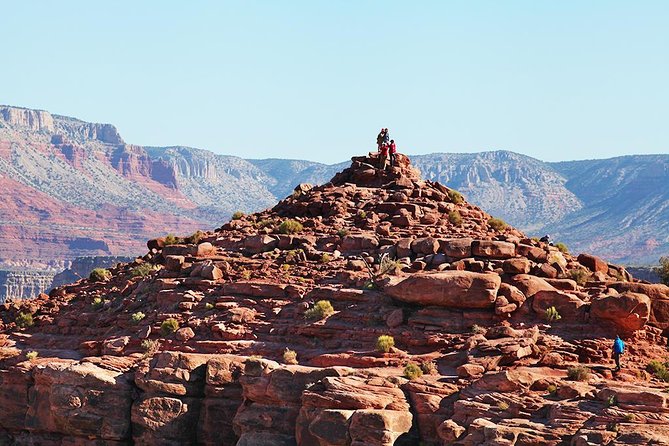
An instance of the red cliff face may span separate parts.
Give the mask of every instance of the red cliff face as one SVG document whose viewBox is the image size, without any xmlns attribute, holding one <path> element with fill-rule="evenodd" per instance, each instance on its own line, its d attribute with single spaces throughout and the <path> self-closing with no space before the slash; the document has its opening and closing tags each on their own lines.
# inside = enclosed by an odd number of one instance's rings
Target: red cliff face
<svg viewBox="0 0 669 446">
<path fill-rule="evenodd" d="M 387 173 L 377 169 L 374 156 L 354 158 L 352 165 L 323 186 L 300 185 L 292 195 L 265 212 L 240 216 L 216 230 L 182 238 L 149 240 L 145 256 L 34 299 L 0 306 L 0 427 L 0 440 L 11 443 L 198 444 L 364 445 L 607 444 L 652 443 L 669 436 L 669 404 L 664 385 L 644 370 L 649 360 L 665 358 L 669 288 L 637 282 L 622 268 L 590 255 L 574 257 L 497 221 L 444 185 L 420 179 L 404 155 Z M 616 332 L 628 343 L 622 371 L 612 373 L 611 344 Z"/>
</svg>

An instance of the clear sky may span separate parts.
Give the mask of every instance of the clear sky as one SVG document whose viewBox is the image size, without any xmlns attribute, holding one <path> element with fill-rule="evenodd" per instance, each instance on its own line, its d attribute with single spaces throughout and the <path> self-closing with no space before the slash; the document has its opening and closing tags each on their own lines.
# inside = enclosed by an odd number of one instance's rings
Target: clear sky
<svg viewBox="0 0 669 446">
<path fill-rule="evenodd" d="M 549 161 L 606 157 L 636 153 L 669 153 L 669 58 L 669 2 L 601 0 L 379 1 L 352 0 L 306 1 L 61 1 L 1 0 L 0 103 L 36 108 L 93 121 L 114 123 L 128 143 L 147 145 L 187 145 L 248 158 L 298 158 L 333 163 L 373 148 L 379 127 L 388 127 L 404 153 L 459 152 L 508 149 Z"/>
</svg>

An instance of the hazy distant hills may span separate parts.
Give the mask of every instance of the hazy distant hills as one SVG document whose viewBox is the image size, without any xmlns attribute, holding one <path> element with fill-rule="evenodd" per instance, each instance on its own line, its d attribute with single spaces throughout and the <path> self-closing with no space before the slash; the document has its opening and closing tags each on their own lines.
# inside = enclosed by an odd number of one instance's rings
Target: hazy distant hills
<svg viewBox="0 0 669 446">
<path fill-rule="evenodd" d="M 4 192 L 0 208 L 0 263 L 26 260 L 48 261 L 86 255 L 124 255 L 142 253 L 145 239 L 170 232 L 185 234 L 200 228 L 215 228 L 237 210 L 249 212 L 265 208 L 291 193 L 297 182 L 324 183 L 349 163 L 329 165 L 299 160 L 249 160 L 186 147 L 142 147 L 125 143 L 113 125 L 96 124 L 37 110 L 0 106 L 0 187 Z M 461 191 L 473 203 L 533 235 L 551 234 L 554 239 L 566 242 L 574 252 L 589 251 L 623 263 L 651 263 L 669 252 L 669 155 L 630 156 L 611 159 L 549 163 L 512 152 L 498 151 L 469 154 L 438 153 L 411 157 L 426 179 L 442 182 Z"/>
</svg>

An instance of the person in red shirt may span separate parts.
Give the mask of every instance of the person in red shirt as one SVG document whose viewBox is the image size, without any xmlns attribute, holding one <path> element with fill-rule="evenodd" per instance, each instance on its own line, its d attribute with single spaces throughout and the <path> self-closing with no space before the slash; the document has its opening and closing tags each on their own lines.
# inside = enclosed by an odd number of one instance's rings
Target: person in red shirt
<svg viewBox="0 0 669 446">
<path fill-rule="evenodd" d="M 385 170 L 387 166 L 388 162 L 389 146 L 389 144 L 384 143 L 380 145 L 379 156 L 379 168 L 383 170 Z"/>
<path fill-rule="evenodd" d="M 395 156 L 397 151 L 396 149 L 396 145 L 393 139 L 390 142 L 389 149 L 390 165 L 392 168 L 395 164 Z"/>
</svg>

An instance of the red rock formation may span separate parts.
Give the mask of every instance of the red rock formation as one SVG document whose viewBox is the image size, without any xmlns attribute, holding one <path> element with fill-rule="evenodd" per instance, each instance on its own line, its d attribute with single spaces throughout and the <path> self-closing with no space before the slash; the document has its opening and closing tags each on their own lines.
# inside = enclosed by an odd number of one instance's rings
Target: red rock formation
<svg viewBox="0 0 669 446">
<path fill-rule="evenodd" d="M 600 260 L 587 264 L 546 244 L 531 240 L 513 228 L 493 229 L 485 212 L 461 200 L 445 186 L 419 179 L 404 156 L 398 166 L 385 172 L 375 169 L 375 157 L 354 158 L 352 166 L 321 187 L 302 186 L 272 209 L 230 221 L 217 230 L 178 240 L 151 239 L 146 256 L 111 269 L 111 277 L 99 281 L 87 280 L 53 290 L 51 296 L 0 306 L 0 405 L 6 413 L 0 419 L 0 441 L 37 444 L 96 443 L 103 444 L 373 445 L 592 444 L 661 443 L 668 433 L 669 405 L 661 383 L 644 371 L 649 359 L 664 359 L 666 313 L 653 302 L 665 300 L 665 291 L 636 282 L 622 269 Z M 623 371 L 613 374 L 610 350 L 614 334 L 623 334 L 628 346 Z M 391 335 L 395 344 L 376 349 L 381 335 Z M 555 307 L 561 319 L 547 320 L 546 310 Z M 577 366 L 590 368 L 577 382 Z M 459 212 L 461 222 L 448 216 Z"/>
</svg>

